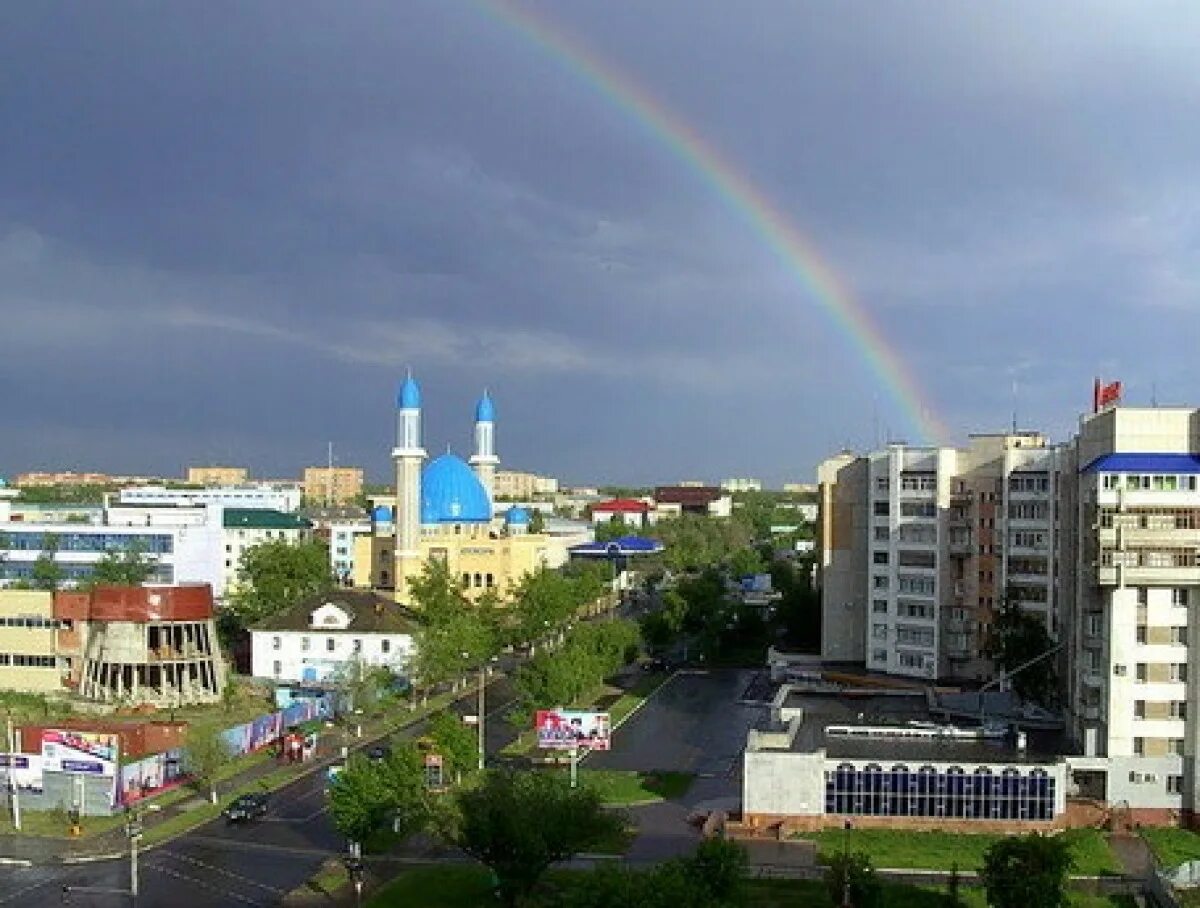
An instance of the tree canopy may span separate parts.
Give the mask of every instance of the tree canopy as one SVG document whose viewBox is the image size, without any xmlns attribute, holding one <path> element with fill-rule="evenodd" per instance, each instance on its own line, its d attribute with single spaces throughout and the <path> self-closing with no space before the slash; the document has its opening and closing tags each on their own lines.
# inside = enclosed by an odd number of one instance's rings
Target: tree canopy
<svg viewBox="0 0 1200 908">
<path fill-rule="evenodd" d="M 999 669 L 1009 672 L 1036 658 L 1049 652 L 1055 644 L 1046 627 L 1044 619 L 1025 610 L 1010 597 L 1006 596 L 994 618 L 987 649 Z M 1021 698 L 1050 706 L 1058 695 L 1058 679 L 1056 661 L 1052 655 L 1012 676 L 1012 687 Z"/>
<path fill-rule="evenodd" d="M 238 572 L 238 585 L 228 597 L 228 603 L 221 613 L 226 624 L 233 623 L 238 629 L 247 626 L 294 605 L 299 600 L 332 587 L 333 581 L 326 545 L 316 541 L 293 543 L 283 540 L 272 540 L 248 548 L 242 555 Z"/>
<path fill-rule="evenodd" d="M 228 743 L 215 726 L 209 725 L 190 725 L 187 732 L 185 760 L 186 766 L 196 783 L 208 789 L 212 803 L 217 803 L 216 780 L 218 772 L 232 761 L 233 753 Z"/>
<path fill-rule="evenodd" d="M 491 869 L 498 881 L 498 893 L 505 906 L 514 906 L 520 898 L 529 893 L 552 864 L 569 859 L 599 841 L 618 832 L 625 822 L 621 815 L 602 808 L 598 795 L 588 787 L 573 788 L 558 774 L 491 772 L 484 777 L 482 784 L 456 792 L 452 810 L 443 820 L 443 832 L 456 846 Z"/>
<path fill-rule="evenodd" d="M 411 742 L 404 742 L 396 746 L 383 760 L 372 760 L 357 754 L 352 756 L 330 786 L 329 797 L 330 814 L 337 830 L 349 840 L 360 844 L 377 831 L 390 825 L 401 835 L 408 835 L 421 829 L 428 822 L 430 806 L 425 788 L 423 757 L 416 745 Z"/>
<path fill-rule="evenodd" d="M 980 876 L 987 894 L 988 904 L 994 908 L 1062 908 L 1067 905 L 1067 881 L 1072 862 L 1068 844 L 1059 837 L 1032 834 L 1020 837 L 1012 836 L 997 841 L 986 851 Z"/>
<path fill-rule="evenodd" d="M 147 556 L 142 548 L 135 544 L 123 550 L 109 550 L 95 565 L 92 572 L 85 585 L 89 588 L 108 585 L 129 586 L 137 586 L 147 581 L 154 571 L 154 564 Z"/>
</svg>

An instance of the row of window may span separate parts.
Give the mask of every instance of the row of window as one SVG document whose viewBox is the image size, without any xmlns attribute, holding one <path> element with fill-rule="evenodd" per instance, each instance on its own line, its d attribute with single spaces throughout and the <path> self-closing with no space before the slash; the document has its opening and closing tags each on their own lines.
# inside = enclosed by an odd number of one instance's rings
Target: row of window
<svg viewBox="0 0 1200 908">
<path fill-rule="evenodd" d="M 35 655 L 0 653 L 0 666 L 25 667 L 52 668 L 56 666 L 56 657 L 52 655 Z"/>
<path fill-rule="evenodd" d="M 1186 607 L 1189 603 L 1189 590 L 1185 587 L 1171 588 L 1170 592 L 1171 596 L 1171 605 L 1175 607 Z M 1149 588 L 1145 587 L 1137 587 L 1137 604 L 1140 606 L 1148 606 L 1149 598 Z"/>
<path fill-rule="evenodd" d="M 1169 667 L 1168 678 L 1162 680 L 1176 683 L 1185 683 L 1187 679 L 1187 663 L 1170 663 Z M 1148 683 L 1149 672 L 1147 663 L 1140 662 L 1135 664 L 1135 680 L 1140 683 Z M 1119 663 L 1114 665 L 1114 674 L 1123 677 L 1126 673 L 1126 666 Z"/>
<path fill-rule="evenodd" d="M 0 559 L 0 581 L 6 580 L 29 581 L 34 579 L 34 562 L 17 562 Z M 90 578 L 94 570 L 94 564 L 72 564 L 55 559 L 55 564 L 61 579 L 68 582 L 84 581 Z M 154 565 L 148 580 L 155 583 L 170 584 L 174 582 L 174 570 L 170 564 L 159 562 Z"/>
<path fill-rule="evenodd" d="M 1200 510 L 1184 508 L 1167 508 L 1139 509 L 1133 512 L 1119 511 L 1114 508 L 1101 508 L 1098 517 L 1099 526 L 1104 529 L 1117 528 L 1132 530 L 1140 529 L 1157 530 L 1188 530 L 1200 527 Z"/>
<path fill-rule="evenodd" d="M 941 771 L 927 765 L 914 772 L 901 763 L 888 770 L 873 764 L 859 769 L 850 764 L 841 764 L 836 770 L 825 772 L 825 811 L 830 814 L 876 816 L 906 816 L 1016 820 L 1050 820 L 1054 818 L 1055 782 L 1042 768 L 1024 773 L 1014 768 L 1007 768 L 997 775 L 984 766 L 969 774 L 956 765 Z"/>
<path fill-rule="evenodd" d="M 1187 645 L 1187 626 L 1173 626 L 1169 628 L 1170 634 L 1169 641 L 1170 645 Z M 1147 644 L 1148 640 L 1148 626 L 1139 624 L 1136 628 L 1136 642 L 1139 644 Z"/>
<path fill-rule="evenodd" d="M 111 551 L 121 552 L 134 548 L 149 554 L 169 554 L 173 552 L 173 536 L 169 534 L 53 533 L 37 531 L 17 531 L 7 530 L 0 534 L 0 547 L 16 551 L 44 551 L 105 553 Z"/>
<path fill-rule="evenodd" d="M 337 637 L 327 637 L 325 641 L 325 652 L 335 652 L 337 648 Z M 356 653 L 361 653 L 363 648 L 363 642 L 361 638 L 351 638 L 351 652 Z M 387 639 L 380 639 L 380 652 L 387 655 L 391 650 L 391 641 Z M 301 638 L 301 652 L 310 652 L 312 640 L 306 636 Z M 272 649 L 277 650 L 282 649 L 282 638 L 276 635 L 272 640 Z"/>
<path fill-rule="evenodd" d="M 1186 701 L 1168 701 L 1169 709 L 1169 714 L 1168 718 L 1180 720 L 1186 719 L 1187 715 L 1187 706 Z M 1134 700 L 1134 718 L 1139 719 L 1146 719 L 1146 700 Z"/>
<path fill-rule="evenodd" d="M 0 627 L 39 629 L 49 629 L 68 628 L 72 625 L 70 621 L 56 619 L 37 616 L 2 616 L 0 620 Z"/>
<path fill-rule="evenodd" d="M 482 574 L 478 572 L 472 574 L 468 572 L 464 572 L 461 577 L 461 581 L 464 588 L 480 588 L 482 587 L 491 588 L 495 586 L 494 574 L 490 573 Z"/>
<path fill-rule="evenodd" d="M 1049 491 L 1049 476 L 1044 473 L 1012 473 L 1009 478 L 1009 490 L 1013 493 L 1044 493 Z"/>
<path fill-rule="evenodd" d="M 1125 489 L 1131 491 L 1197 491 L 1197 476 L 1193 474 L 1176 475 L 1168 474 L 1103 474 L 1102 479 L 1102 487 L 1107 490 Z"/>
<path fill-rule="evenodd" d="M 1195 548 L 1150 549 L 1144 548 L 1117 550 L 1105 548 L 1100 552 L 1100 564 L 1104 567 L 1123 566 L 1128 567 L 1163 568 L 1188 568 L 1200 566 L 1200 559 Z"/>
<path fill-rule="evenodd" d="M 1166 739 L 1167 745 L 1167 754 L 1175 756 L 1184 756 L 1185 740 L 1181 738 L 1170 738 Z M 1146 739 L 1143 737 L 1133 737 L 1133 751 L 1135 756 L 1146 756 Z"/>
</svg>

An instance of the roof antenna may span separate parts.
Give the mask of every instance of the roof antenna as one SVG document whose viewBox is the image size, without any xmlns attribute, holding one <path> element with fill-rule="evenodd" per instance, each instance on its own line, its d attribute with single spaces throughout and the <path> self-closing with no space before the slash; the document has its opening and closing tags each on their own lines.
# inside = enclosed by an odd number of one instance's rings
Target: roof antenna
<svg viewBox="0 0 1200 908">
<path fill-rule="evenodd" d="M 1157 394 L 1157 388 L 1156 383 L 1152 383 L 1151 401 L 1151 405 L 1154 409 L 1158 407 Z"/>
<path fill-rule="evenodd" d="M 1018 395 L 1018 380 L 1014 377 L 1012 381 L 1012 434 L 1016 436 L 1018 429 L 1017 430 L 1018 423 L 1017 409 Z"/>
</svg>

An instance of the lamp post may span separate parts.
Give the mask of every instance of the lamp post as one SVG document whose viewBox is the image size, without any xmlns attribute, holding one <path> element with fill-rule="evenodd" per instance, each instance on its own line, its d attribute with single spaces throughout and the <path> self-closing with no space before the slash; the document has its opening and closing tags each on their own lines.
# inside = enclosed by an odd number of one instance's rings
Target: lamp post
<svg viewBox="0 0 1200 908">
<path fill-rule="evenodd" d="M 848 844 L 849 844 L 849 833 L 853 825 L 847 819 L 844 823 L 844 827 L 842 855 L 843 888 L 842 897 L 842 908 L 853 908 L 851 897 L 851 883 Z"/>
</svg>

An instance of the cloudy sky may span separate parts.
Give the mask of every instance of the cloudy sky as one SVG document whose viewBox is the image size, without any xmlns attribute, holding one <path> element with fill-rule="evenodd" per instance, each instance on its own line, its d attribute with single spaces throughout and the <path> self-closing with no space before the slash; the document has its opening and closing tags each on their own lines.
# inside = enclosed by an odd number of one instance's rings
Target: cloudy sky
<svg viewBox="0 0 1200 908">
<path fill-rule="evenodd" d="M 396 383 L 410 364 L 425 389 L 427 448 L 468 454 L 473 401 L 486 385 L 498 400 L 498 450 L 506 466 L 548 472 L 570 482 L 646 482 L 741 475 L 808 481 L 816 461 L 842 447 L 917 436 L 902 400 L 752 223 L 650 126 L 483 0 L 204 2 L 10 3 L 0 17 L 0 474 L 41 467 L 179 474 L 188 462 L 247 463 L 257 476 L 293 475 L 335 443 L 338 460 L 386 476 Z M 1020 423 L 1063 439 L 1089 400 L 1093 375 L 1124 379 L 1129 403 L 1200 403 L 1196 353 L 1200 336 L 1200 7 L 1193 3 L 1012 3 L 528 0 L 521 7 L 579 43 L 706 140 L 805 236 L 917 381 L 922 407 L 959 437 L 1008 425 L 1016 392 Z"/>
</svg>

